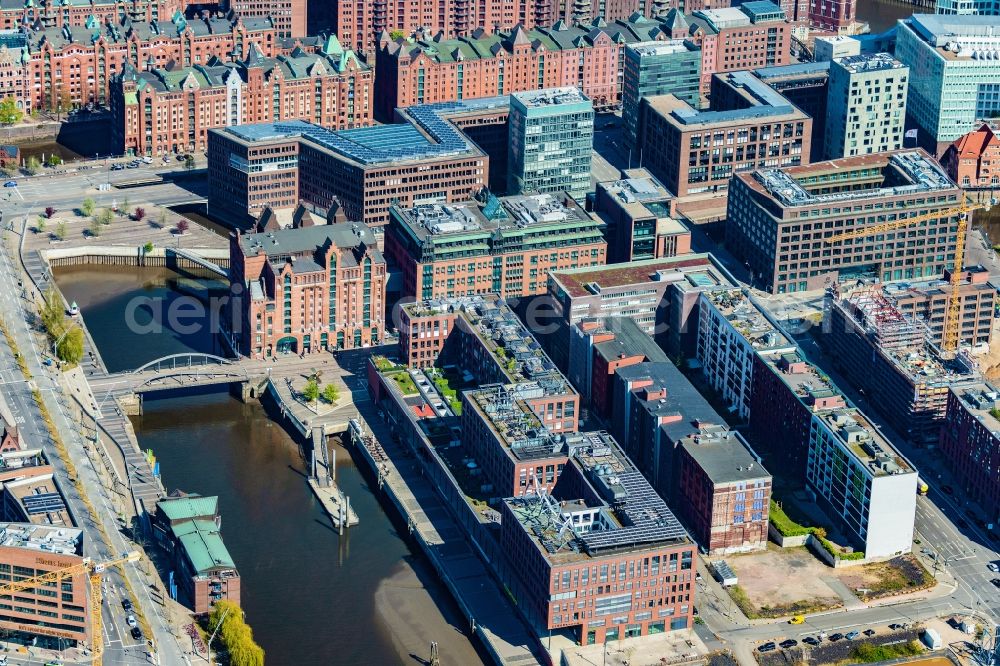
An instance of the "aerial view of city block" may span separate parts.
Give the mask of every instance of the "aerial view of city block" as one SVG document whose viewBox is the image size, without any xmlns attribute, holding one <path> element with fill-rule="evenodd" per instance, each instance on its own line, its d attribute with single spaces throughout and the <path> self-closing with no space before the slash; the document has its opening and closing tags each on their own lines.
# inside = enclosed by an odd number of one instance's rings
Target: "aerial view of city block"
<svg viewBox="0 0 1000 666">
<path fill-rule="evenodd" d="M 1000 1 L 984 0 L 0 0 L 0 666 L 854 666 L 1000 666 Z"/>
</svg>

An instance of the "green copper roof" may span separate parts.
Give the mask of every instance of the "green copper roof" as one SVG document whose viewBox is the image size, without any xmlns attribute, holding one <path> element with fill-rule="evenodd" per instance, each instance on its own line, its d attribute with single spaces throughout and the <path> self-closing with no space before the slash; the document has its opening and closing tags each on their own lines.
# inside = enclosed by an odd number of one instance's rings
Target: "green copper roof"
<svg viewBox="0 0 1000 666">
<path fill-rule="evenodd" d="M 176 538 L 181 544 L 189 561 L 196 572 L 203 573 L 220 568 L 235 568 L 235 565 L 223 541 L 220 533 L 214 522 L 209 520 L 193 520 L 174 526 L 172 530 Z"/>
<path fill-rule="evenodd" d="M 172 521 L 191 519 L 200 517 L 217 515 L 218 509 L 218 498 L 214 496 L 204 497 L 193 496 L 161 500 L 157 505 L 167 518 Z"/>
</svg>

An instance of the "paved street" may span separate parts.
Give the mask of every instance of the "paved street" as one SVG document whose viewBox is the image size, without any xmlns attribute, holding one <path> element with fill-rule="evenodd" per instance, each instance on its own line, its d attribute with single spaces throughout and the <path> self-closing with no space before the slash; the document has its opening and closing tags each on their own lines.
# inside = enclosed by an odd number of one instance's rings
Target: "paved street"
<svg viewBox="0 0 1000 666">
<path fill-rule="evenodd" d="M 3 379 L 2 390 L 17 419 L 24 419 L 22 432 L 29 446 L 42 448 L 54 468 L 69 507 L 85 534 L 85 554 L 100 561 L 111 559 L 135 548 L 122 537 L 114 508 L 83 448 L 84 444 L 78 430 L 67 416 L 68 406 L 51 371 L 41 364 L 33 333 L 28 329 L 26 307 L 18 290 L 9 289 L 0 292 L 0 315 L 24 357 L 32 378 L 31 385 L 25 380 L 5 339 L 0 340 L 0 375 Z M 153 631 L 158 654 L 149 653 L 129 637 L 120 602 L 124 584 L 121 571 L 113 568 L 104 577 L 109 594 L 101 611 L 104 617 L 106 654 L 105 663 L 142 664 L 158 659 L 165 664 L 182 664 L 181 649 L 164 621 L 162 608 L 150 595 L 149 580 L 137 563 L 124 566 L 125 574 Z M 82 486 L 91 490 L 88 500 L 96 507 L 100 523 L 112 543 L 105 543 L 99 527 L 89 515 L 83 500 L 78 494 L 75 485 L 67 480 L 70 476 L 43 424 L 41 413 L 31 394 L 32 385 L 39 390 L 66 446 Z M 0 252 L 0 282 L 15 284 L 20 276 L 7 252 Z"/>
</svg>

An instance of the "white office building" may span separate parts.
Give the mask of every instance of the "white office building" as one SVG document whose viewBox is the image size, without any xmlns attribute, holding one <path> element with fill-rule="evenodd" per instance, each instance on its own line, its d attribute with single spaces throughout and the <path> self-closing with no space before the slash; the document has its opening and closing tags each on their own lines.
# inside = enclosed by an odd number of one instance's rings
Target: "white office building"
<svg viewBox="0 0 1000 666">
<path fill-rule="evenodd" d="M 893 556 L 911 551 L 916 504 L 917 472 L 878 432 L 861 412 L 852 408 L 839 408 L 812 414 L 806 474 L 807 484 L 821 506 L 864 551 L 866 559 Z"/>
<path fill-rule="evenodd" d="M 920 14 L 899 22 L 895 57 L 909 68 L 909 91 L 907 101 L 907 112 L 916 122 L 921 133 L 919 144 L 931 147 L 933 141 L 938 155 L 958 138 L 977 128 L 979 119 L 996 117 L 1000 112 L 1000 17 L 986 16 Z"/>
</svg>

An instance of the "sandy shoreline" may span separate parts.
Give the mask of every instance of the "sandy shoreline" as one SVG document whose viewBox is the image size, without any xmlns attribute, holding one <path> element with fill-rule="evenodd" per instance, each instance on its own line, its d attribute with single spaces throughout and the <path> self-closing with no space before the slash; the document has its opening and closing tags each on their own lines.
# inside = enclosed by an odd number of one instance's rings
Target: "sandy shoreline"
<svg viewBox="0 0 1000 666">
<path fill-rule="evenodd" d="M 375 595 L 375 606 L 377 615 L 391 639 L 399 655 L 401 664 L 427 664 L 430 654 L 430 641 L 438 642 L 441 666 L 472 666 L 483 664 L 483 660 L 468 636 L 462 630 L 466 622 L 457 610 L 443 585 L 436 579 L 433 571 L 422 560 L 415 563 L 405 561 L 380 583 Z M 414 568 L 420 568 L 420 576 Z M 426 588 L 421 579 L 428 582 Z"/>
</svg>

